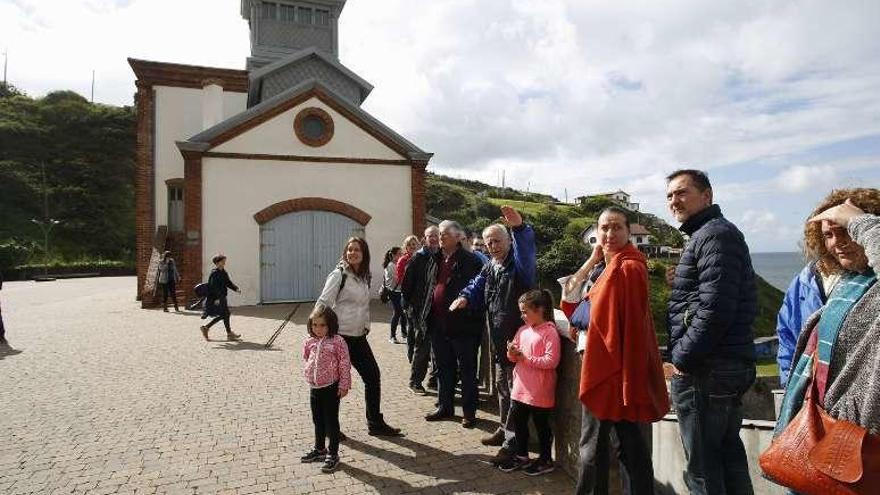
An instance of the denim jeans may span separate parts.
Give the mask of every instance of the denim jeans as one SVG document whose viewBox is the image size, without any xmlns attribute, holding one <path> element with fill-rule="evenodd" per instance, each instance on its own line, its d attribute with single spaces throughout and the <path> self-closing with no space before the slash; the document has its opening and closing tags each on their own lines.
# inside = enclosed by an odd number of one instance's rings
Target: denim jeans
<svg viewBox="0 0 880 495">
<path fill-rule="evenodd" d="M 391 334 L 389 338 L 396 339 L 398 325 L 400 325 L 403 337 L 407 338 L 407 319 L 402 309 L 401 300 L 402 296 L 400 292 L 396 292 L 392 291 L 390 294 L 390 300 L 393 309 L 393 313 L 390 325 Z"/>
<path fill-rule="evenodd" d="M 671 398 L 678 416 L 680 434 L 686 457 L 685 480 L 691 494 L 708 495 L 736 495 L 753 493 L 746 454 L 739 434 L 742 420 L 742 407 L 741 398 L 754 382 L 756 374 L 754 363 L 721 359 L 709 361 L 703 370 L 694 374 L 673 376 L 671 383 Z"/>
</svg>

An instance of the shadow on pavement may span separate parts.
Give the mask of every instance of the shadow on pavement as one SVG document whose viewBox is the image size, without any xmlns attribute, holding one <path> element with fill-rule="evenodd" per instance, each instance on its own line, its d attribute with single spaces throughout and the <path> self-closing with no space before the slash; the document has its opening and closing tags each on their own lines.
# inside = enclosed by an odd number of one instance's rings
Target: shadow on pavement
<svg viewBox="0 0 880 495">
<path fill-rule="evenodd" d="M 260 343 L 243 341 L 225 341 L 214 347 L 214 349 L 218 349 L 232 351 L 279 351 L 280 349 L 271 347 L 267 348 L 264 343 Z"/>
</svg>

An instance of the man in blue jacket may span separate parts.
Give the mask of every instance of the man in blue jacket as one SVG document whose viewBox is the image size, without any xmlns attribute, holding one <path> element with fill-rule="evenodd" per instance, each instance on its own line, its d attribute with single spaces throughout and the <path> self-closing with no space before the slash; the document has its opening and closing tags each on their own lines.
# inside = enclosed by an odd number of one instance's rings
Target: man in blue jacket
<svg viewBox="0 0 880 495">
<path fill-rule="evenodd" d="M 722 215 L 719 207 L 713 204 L 711 184 L 705 173 L 697 170 L 679 170 L 667 176 L 667 204 L 673 216 L 682 223 L 680 230 L 689 237 L 675 271 L 668 307 L 670 364 L 664 366 L 671 377 L 670 394 L 677 413 L 681 438 L 687 460 L 685 480 L 691 494 L 734 494 L 753 493 L 745 450 L 739 435 L 742 419 L 741 398 L 755 380 L 755 356 L 752 327 L 757 311 L 757 290 L 748 247 L 742 233 Z"/>
<path fill-rule="evenodd" d="M 486 311 L 488 315 L 490 339 L 492 344 L 501 424 L 493 434 L 482 439 L 484 445 L 502 446 L 494 459 L 493 463 L 500 464 L 513 457 L 515 449 L 514 440 L 514 428 L 509 416 L 510 400 L 514 366 L 506 357 L 506 346 L 523 324 L 518 304 L 519 296 L 536 287 L 536 250 L 534 230 L 524 222 L 520 214 L 510 206 L 501 206 L 502 213 L 511 232 L 504 225 L 494 224 L 484 228 L 483 237 L 488 248 L 491 260 L 460 294 L 450 307 L 453 311 L 465 308 Z"/>
<path fill-rule="evenodd" d="M 786 387 L 798 338 L 805 322 L 810 316 L 825 304 L 827 297 L 823 284 L 822 278 L 817 271 L 815 262 L 811 262 L 793 279 L 786 293 L 781 307 L 777 316 L 778 349 L 777 360 L 779 367 L 781 387 Z"/>
</svg>

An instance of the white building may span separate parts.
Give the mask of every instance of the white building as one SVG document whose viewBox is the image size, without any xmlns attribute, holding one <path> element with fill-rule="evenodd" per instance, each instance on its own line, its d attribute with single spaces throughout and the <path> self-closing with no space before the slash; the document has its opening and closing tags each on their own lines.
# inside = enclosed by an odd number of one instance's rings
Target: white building
<svg viewBox="0 0 880 495">
<path fill-rule="evenodd" d="M 637 247 L 644 246 L 650 244 L 649 239 L 650 233 L 642 224 L 630 224 L 630 242 Z M 586 228 L 581 234 L 581 238 L 583 242 L 591 247 L 595 247 L 598 241 L 597 229 L 597 225 L 594 224 Z"/>
<path fill-rule="evenodd" d="M 148 272 L 158 250 L 171 249 L 183 274 L 184 291 L 206 278 L 212 267 L 211 256 L 221 252 L 228 257 L 228 271 L 243 293 L 230 296 L 230 305 L 315 300 L 327 274 L 339 260 L 344 241 L 352 235 L 364 236 L 371 245 L 373 280 L 381 280 L 381 253 L 410 233 L 421 233 L 425 224 L 424 173 L 431 156 L 365 112 L 360 106 L 373 87 L 338 62 L 337 21 L 345 0 L 278 1 L 242 0 L 242 12 L 251 29 L 251 52 L 246 71 L 181 65 L 129 59 L 137 78 L 138 137 L 136 195 L 138 294 L 147 306 L 152 302 Z"/>
</svg>

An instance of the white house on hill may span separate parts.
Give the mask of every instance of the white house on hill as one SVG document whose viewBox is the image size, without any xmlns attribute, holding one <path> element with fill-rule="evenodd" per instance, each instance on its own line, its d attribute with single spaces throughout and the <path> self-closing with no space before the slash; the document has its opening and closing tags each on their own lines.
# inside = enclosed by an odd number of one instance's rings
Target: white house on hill
<svg viewBox="0 0 880 495">
<path fill-rule="evenodd" d="M 630 224 L 630 240 L 636 247 L 645 246 L 650 244 L 649 239 L 650 233 L 642 224 Z M 597 230 L 597 225 L 594 224 L 586 228 L 581 234 L 582 241 L 591 247 L 595 247 L 598 241 Z"/>
<path fill-rule="evenodd" d="M 251 54 L 243 71 L 128 59 L 137 79 L 137 148 L 136 205 L 138 296 L 146 306 L 152 304 L 152 275 L 157 253 L 169 248 L 174 254 L 183 277 L 184 291 L 208 277 L 215 252 L 227 255 L 229 272 L 243 293 L 230 296 L 230 305 L 314 300 L 339 258 L 345 240 L 352 235 L 365 236 L 373 250 L 371 268 L 374 280 L 381 280 L 381 253 L 389 246 L 399 244 L 405 235 L 425 229 L 425 169 L 431 156 L 360 108 L 373 87 L 338 61 L 338 18 L 344 8 L 345 0 L 276 1 L 241 0 L 241 13 L 250 25 Z"/>
</svg>

